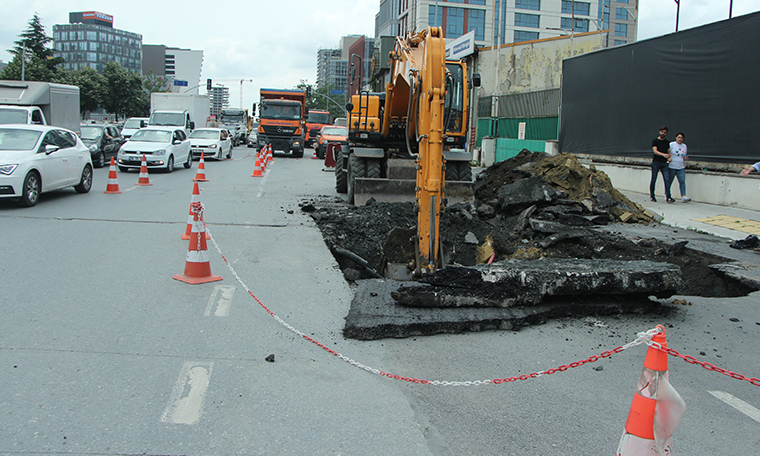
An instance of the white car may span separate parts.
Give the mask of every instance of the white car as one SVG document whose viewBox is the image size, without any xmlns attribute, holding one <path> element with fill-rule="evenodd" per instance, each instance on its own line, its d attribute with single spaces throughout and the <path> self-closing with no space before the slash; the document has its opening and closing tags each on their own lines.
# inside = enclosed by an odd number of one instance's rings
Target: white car
<svg viewBox="0 0 760 456">
<path fill-rule="evenodd" d="M 138 130 L 146 126 L 148 122 L 148 118 L 138 117 L 132 117 L 127 120 L 124 125 L 121 131 L 121 135 L 126 139 L 128 139 Z"/>
<path fill-rule="evenodd" d="M 175 169 L 175 163 L 182 163 L 186 169 L 192 167 L 192 155 L 190 151 L 190 142 L 183 129 L 171 127 L 147 127 L 136 131 L 130 139 L 122 145 L 117 157 L 117 164 L 121 172 L 131 168 L 140 169 L 143 155 L 145 155 L 147 167 L 154 169 L 164 169 L 170 173 Z"/>
<path fill-rule="evenodd" d="M 191 151 L 194 158 L 200 158 L 201 154 L 206 158 L 213 158 L 221 160 L 225 157 L 232 158 L 232 140 L 227 130 L 219 128 L 197 128 L 189 136 L 191 143 Z"/>
<path fill-rule="evenodd" d="M 72 131 L 57 127 L 37 125 L 0 125 L 0 198 L 17 200 L 19 206 L 26 207 L 34 206 L 38 202 L 40 194 L 73 186 L 77 193 L 87 193 L 91 190 L 93 174 L 90 151 Z"/>
</svg>

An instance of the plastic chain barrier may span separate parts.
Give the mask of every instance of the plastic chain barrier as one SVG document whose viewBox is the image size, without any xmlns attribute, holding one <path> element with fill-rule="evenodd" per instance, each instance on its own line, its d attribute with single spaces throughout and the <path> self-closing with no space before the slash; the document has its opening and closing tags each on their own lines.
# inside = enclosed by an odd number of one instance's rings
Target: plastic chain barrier
<svg viewBox="0 0 760 456">
<path fill-rule="evenodd" d="M 507 383 L 531 379 L 564 371 L 598 361 L 599 359 L 606 358 L 632 347 L 645 344 L 673 356 L 678 357 L 691 364 L 698 364 L 708 370 L 715 371 L 739 380 L 745 380 L 756 386 L 760 386 L 760 378 L 751 378 L 717 367 L 710 363 L 697 361 L 694 357 L 683 355 L 670 348 L 664 348 L 658 343 L 652 341 L 653 336 L 660 332 L 660 328 L 654 328 L 644 332 L 637 333 L 637 338 L 632 342 L 584 359 L 543 371 L 511 377 L 486 380 L 464 381 L 449 381 L 427 380 L 397 375 L 364 365 L 338 352 L 315 339 L 305 334 L 284 321 L 258 299 L 242 280 L 222 252 L 202 217 L 203 213 L 203 203 L 193 203 L 200 206 L 192 208 L 199 215 L 199 219 L 214 246 L 228 268 L 235 278 L 251 297 L 272 317 L 283 326 L 300 337 L 310 342 L 336 357 L 354 366 L 374 374 L 411 383 L 444 386 L 471 386 Z"/>
</svg>

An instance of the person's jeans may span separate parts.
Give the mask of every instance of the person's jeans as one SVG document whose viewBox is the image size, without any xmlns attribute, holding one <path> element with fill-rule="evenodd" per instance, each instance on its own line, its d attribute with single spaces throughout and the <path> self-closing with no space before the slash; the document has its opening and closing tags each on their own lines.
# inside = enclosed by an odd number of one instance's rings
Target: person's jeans
<svg viewBox="0 0 760 456">
<path fill-rule="evenodd" d="M 666 162 L 652 161 L 651 166 L 650 195 L 651 198 L 655 198 L 655 186 L 658 172 L 662 174 L 665 191 L 666 198 L 671 198 L 670 190 L 669 171 L 668 163 Z"/>
<path fill-rule="evenodd" d="M 669 179 L 667 184 L 668 190 L 670 193 L 670 188 L 674 179 L 677 178 L 679 183 L 681 197 L 687 196 L 686 195 L 685 169 L 675 169 L 669 168 Z"/>
</svg>

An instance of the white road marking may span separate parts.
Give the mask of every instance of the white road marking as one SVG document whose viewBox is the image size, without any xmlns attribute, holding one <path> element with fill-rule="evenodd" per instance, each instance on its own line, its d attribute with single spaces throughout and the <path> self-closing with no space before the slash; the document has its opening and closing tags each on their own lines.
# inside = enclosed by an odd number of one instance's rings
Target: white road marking
<svg viewBox="0 0 760 456">
<path fill-rule="evenodd" d="M 259 185 L 257 194 L 255 196 L 259 198 L 263 196 L 263 191 L 265 182 L 268 176 L 268 171 L 270 170 L 266 170 L 264 173 Z"/>
<path fill-rule="evenodd" d="M 729 405 L 756 421 L 760 422 L 760 410 L 730 394 L 722 391 L 709 391 L 709 393 Z"/>
<path fill-rule="evenodd" d="M 219 317 L 228 316 L 232 297 L 236 288 L 234 286 L 224 285 L 216 285 L 213 290 L 204 313 L 206 317 L 210 316 L 213 309 L 216 305 L 216 310 L 214 311 L 214 315 Z"/>
<path fill-rule="evenodd" d="M 161 422 L 192 425 L 197 423 L 200 419 L 202 412 L 213 364 L 212 362 L 185 362 L 173 390 L 168 404 L 161 418 Z"/>
</svg>

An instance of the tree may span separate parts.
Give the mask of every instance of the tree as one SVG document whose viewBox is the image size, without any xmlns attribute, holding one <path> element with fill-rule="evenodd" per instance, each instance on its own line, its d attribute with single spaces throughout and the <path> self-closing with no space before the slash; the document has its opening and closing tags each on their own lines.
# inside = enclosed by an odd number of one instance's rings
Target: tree
<svg viewBox="0 0 760 456">
<path fill-rule="evenodd" d="M 145 116 L 149 110 L 149 98 L 143 87 L 143 79 L 136 73 L 127 71 L 118 63 L 111 61 L 106 64 L 103 73 L 106 83 L 105 95 L 102 105 L 108 112 L 116 115 L 117 121 L 120 116 L 124 117 L 137 116 Z"/>
<path fill-rule="evenodd" d="M 171 81 L 169 78 L 158 76 L 153 74 L 152 69 L 148 69 L 147 73 L 143 77 L 143 85 L 146 90 L 151 93 L 154 92 L 171 92 Z"/>
<path fill-rule="evenodd" d="M 80 88 L 80 108 L 82 112 L 95 111 L 99 106 L 103 104 L 106 94 L 106 79 L 94 69 L 88 66 L 85 66 L 78 71 L 73 73 L 72 83 Z"/>
<path fill-rule="evenodd" d="M 56 73 L 52 72 L 46 63 L 34 55 L 27 54 L 23 69 L 23 79 L 29 81 L 52 81 Z M 0 79 L 7 80 L 22 80 L 22 56 L 20 54 L 15 56 L 0 73 Z"/>
<path fill-rule="evenodd" d="M 14 42 L 15 48 L 7 50 L 14 55 L 14 60 L 18 57 L 22 57 L 24 52 L 34 61 L 34 57 L 40 60 L 34 64 L 44 64 L 53 76 L 57 71 L 57 66 L 65 61 L 63 58 L 54 56 L 54 51 L 47 46 L 53 42 L 53 38 L 46 34 L 39 15 L 36 12 L 32 19 L 30 19 L 28 28 L 19 35 L 20 39 Z"/>
<path fill-rule="evenodd" d="M 344 107 L 344 96 L 340 95 L 332 95 L 331 92 L 334 86 L 321 87 L 316 89 L 312 86 L 308 84 L 306 80 L 301 80 L 296 89 L 305 91 L 309 87 L 310 97 L 307 98 L 306 103 L 307 107 L 311 110 L 321 110 L 328 111 L 332 114 L 334 118 L 340 117 L 344 117 L 345 113 Z"/>
</svg>

